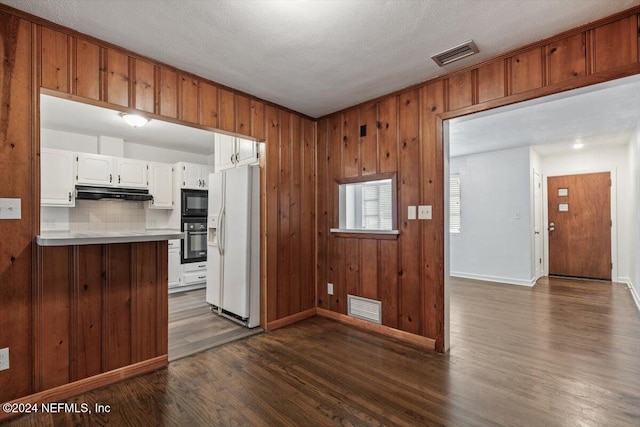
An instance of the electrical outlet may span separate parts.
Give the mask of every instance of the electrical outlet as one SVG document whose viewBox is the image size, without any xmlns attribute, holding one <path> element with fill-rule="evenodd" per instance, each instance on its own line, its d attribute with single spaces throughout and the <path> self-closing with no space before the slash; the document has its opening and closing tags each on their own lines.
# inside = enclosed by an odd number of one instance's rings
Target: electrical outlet
<svg viewBox="0 0 640 427">
<path fill-rule="evenodd" d="M 328 283 L 327 286 L 327 290 L 329 295 L 333 295 L 334 290 L 333 289 L 333 285 L 332 283 Z"/>
<path fill-rule="evenodd" d="M 9 359 L 9 349 L 8 347 L 6 348 L 0 349 L 0 371 L 9 369 L 10 368 Z"/>
<path fill-rule="evenodd" d="M 431 220 L 432 218 L 432 206 L 430 205 L 422 205 L 418 206 L 418 219 L 423 220 Z"/>
</svg>

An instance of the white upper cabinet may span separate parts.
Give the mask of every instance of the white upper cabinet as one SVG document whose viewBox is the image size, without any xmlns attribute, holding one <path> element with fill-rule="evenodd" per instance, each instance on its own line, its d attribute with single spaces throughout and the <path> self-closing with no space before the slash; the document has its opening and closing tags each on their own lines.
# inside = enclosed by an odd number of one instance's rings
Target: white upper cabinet
<svg viewBox="0 0 640 427">
<path fill-rule="evenodd" d="M 181 177 L 180 183 L 182 188 L 187 189 L 197 189 L 204 190 L 208 189 L 208 175 L 213 172 L 213 167 L 208 165 L 180 162 L 175 165 Z"/>
<path fill-rule="evenodd" d="M 149 202 L 149 208 L 156 209 L 173 209 L 173 166 L 170 164 L 151 162 L 149 165 L 149 192 L 155 198 Z"/>
<path fill-rule="evenodd" d="M 148 188 L 148 164 L 146 161 L 122 158 L 116 158 L 117 181 L 114 184 L 120 187 L 143 188 Z"/>
<path fill-rule="evenodd" d="M 76 182 L 79 184 L 99 186 L 110 186 L 114 185 L 114 158 L 110 156 L 84 153 L 76 153 Z"/>
<path fill-rule="evenodd" d="M 236 139 L 235 137 L 223 134 L 215 134 L 215 148 L 216 170 L 219 171 L 235 167 L 236 145 Z"/>
<path fill-rule="evenodd" d="M 236 138 L 236 166 L 239 166 L 247 164 L 252 164 L 258 162 L 258 153 L 257 149 L 258 145 L 256 141 L 240 138 Z"/>
<path fill-rule="evenodd" d="M 73 172 L 74 168 L 74 153 L 67 151 L 44 148 L 41 149 L 41 206 L 74 206 L 75 204 Z"/>
<path fill-rule="evenodd" d="M 257 150 L 257 145 L 256 141 L 235 137 L 223 134 L 215 134 L 215 147 L 216 171 L 221 171 L 243 165 L 256 163 L 258 161 Z"/>
</svg>

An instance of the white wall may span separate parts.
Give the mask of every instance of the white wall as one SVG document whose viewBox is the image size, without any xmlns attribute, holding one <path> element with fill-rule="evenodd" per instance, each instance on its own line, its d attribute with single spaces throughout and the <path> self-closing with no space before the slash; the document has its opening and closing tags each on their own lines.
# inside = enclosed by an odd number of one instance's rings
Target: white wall
<svg viewBox="0 0 640 427">
<path fill-rule="evenodd" d="M 148 145 L 134 143 L 125 141 L 124 150 L 124 157 L 143 160 L 166 163 L 188 162 L 201 164 L 214 165 L 214 155 L 205 155 L 161 148 Z"/>
<path fill-rule="evenodd" d="M 631 244 L 631 237 L 629 232 L 631 225 L 631 206 L 632 198 L 630 197 L 629 150 L 628 146 L 615 146 L 613 147 L 593 150 L 577 151 L 565 154 L 558 154 L 542 157 L 542 168 L 545 179 L 543 190 L 545 200 L 547 200 L 546 191 L 546 177 L 552 176 L 596 172 L 604 172 L 611 171 L 613 183 L 612 192 L 612 204 L 615 208 L 616 214 L 614 220 L 613 240 L 617 241 L 612 249 L 612 260 L 615 265 L 613 281 L 626 281 L 630 276 L 630 261 L 629 256 Z M 548 238 L 545 238 L 545 256 L 548 266 Z M 545 218 L 545 226 L 548 222 L 547 206 L 544 206 Z"/>
<path fill-rule="evenodd" d="M 98 154 L 98 136 L 73 133 L 41 128 L 41 146 L 43 147 L 64 150 L 87 153 Z"/>
<path fill-rule="evenodd" d="M 461 233 L 450 235 L 450 275 L 524 285 L 531 285 L 534 271 L 533 261 L 531 193 L 531 184 L 532 176 L 529 146 L 514 149 L 450 158 L 450 174 L 459 174 L 461 183 Z"/>
<path fill-rule="evenodd" d="M 629 182 L 629 194 L 633 196 L 630 211 L 630 225 L 628 234 L 631 236 L 631 243 L 629 249 L 629 280 L 632 286 L 635 301 L 640 310 L 640 121 L 639 121 L 629 145 L 629 150 L 628 154 L 629 160 L 630 177 Z"/>
</svg>

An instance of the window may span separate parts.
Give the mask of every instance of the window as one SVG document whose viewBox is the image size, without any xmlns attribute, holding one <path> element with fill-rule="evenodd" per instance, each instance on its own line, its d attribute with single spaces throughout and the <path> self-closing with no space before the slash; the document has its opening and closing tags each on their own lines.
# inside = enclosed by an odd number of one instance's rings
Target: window
<svg viewBox="0 0 640 427">
<path fill-rule="evenodd" d="M 460 178 L 461 177 L 457 174 L 450 176 L 450 182 L 449 195 L 450 199 L 449 210 L 449 227 L 450 233 L 460 233 L 461 225 L 461 201 Z"/>
<path fill-rule="evenodd" d="M 361 178 L 349 179 L 338 183 L 339 217 L 339 228 L 330 230 L 334 232 L 347 232 L 397 234 L 395 216 L 395 174 L 379 174 Z"/>
</svg>

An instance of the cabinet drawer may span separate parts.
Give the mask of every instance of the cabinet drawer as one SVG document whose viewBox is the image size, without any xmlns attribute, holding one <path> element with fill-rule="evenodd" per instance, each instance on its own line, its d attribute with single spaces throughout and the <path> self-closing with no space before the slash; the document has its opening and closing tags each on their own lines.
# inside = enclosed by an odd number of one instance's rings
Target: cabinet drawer
<svg viewBox="0 0 640 427">
<path fill-rule="evenodd" d="M 183 271 L 186 272 L 206 272 L 207 264 L 205 260 L 204 262 L 200 262 L 183 264 Z"/>
<path fill-rule="evenodd" d="M 181 241 L 180 239 L 175 239 L 171 240 L 168 240 L 168 249 L 170 250 L 174 249 L 179 250 Z"/>
<path fill-rule="evenodd" d="M 206 273 L 205 271 L 201 271 L 199 272 L 191 272 L 183 274 L 183 278 L 182 285 L 189 285 L 198 283 L 202 283 L 206 281 Z"/>
</svg>

